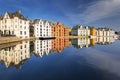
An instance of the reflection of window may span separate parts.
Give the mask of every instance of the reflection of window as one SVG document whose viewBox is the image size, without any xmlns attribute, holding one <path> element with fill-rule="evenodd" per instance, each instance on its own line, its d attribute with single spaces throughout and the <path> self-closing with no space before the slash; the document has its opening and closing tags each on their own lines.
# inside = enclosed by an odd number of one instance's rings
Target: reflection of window
<svg viewBox="0 0 120 80">
<path fill-rule="evenodd" d="M 22 57 L 21 55 L 21 59 L 22 61 Z"/>
<path fill-rule="evenodd" d="M 17 22 L 17 19 L 15 19 L 15 22 Z"/>
<path fill-rule="evenodd" d="M 22 51 L 21 54 L 22 56 Z"/>
<path fill-rule="evenodd" d="M 12 34 L 14 34 L 14 31 L 12 31 Z"/>
<path fill-rule="evenodd" d="M 7 28 L 6 24 L 5 27 L 6 28 Z"/>
<path fill-rule="evenodd" d="M 25 47 L 26 49 L 26 44 Z"/>
<path fill-rule="evenodd" d="M 6 56 L 5 61 L 7 61 L 7 57 Z"/>
<path fill-rule="evenodd" d="M 20 48 L 22 49 L 22 44 Z"/>
<path fill-rule="evenodd" d="M 27 55 L 25 55 L 25 58 L 27 58 Z"/>
</svg>

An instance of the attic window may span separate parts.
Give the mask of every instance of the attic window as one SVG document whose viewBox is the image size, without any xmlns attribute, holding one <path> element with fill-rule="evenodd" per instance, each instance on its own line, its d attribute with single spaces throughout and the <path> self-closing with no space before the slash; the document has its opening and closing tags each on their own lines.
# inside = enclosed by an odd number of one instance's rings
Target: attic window
<svg viewBox="0 0 120 80">
<path fill-rule="evenodd" d="M 8 19 L 8 15 L 7 14 L 6 19 Z"/>
</svg>

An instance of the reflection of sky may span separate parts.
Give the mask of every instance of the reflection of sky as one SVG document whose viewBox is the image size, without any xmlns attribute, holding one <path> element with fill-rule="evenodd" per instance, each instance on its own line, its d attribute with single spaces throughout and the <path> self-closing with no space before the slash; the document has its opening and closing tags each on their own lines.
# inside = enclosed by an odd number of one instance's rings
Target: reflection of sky
<svg viewBox="0 0 120 80">
<path fill-rule="evenodd" d="M 116 42 L 116 43 L 109 45 L 105 46 L 107 45 L 96 46 L 91 48 L 84 49 L 86 50 L 81 50 L 81 49 L 76 52 L 78 54 L 75 54 L 81 56 L 86 59 L 88 63 L 93 65 L 93 66 L 102 69 L 100 70 L 104 70 L 110 72 L 119 76 L 120 78 L 120 56 L 119 52 L 120 48 L 120 42 Z M 74 53 L 73 55 L 75 55 Z"/>
<path fill-rule="evenodd" d="M 64 49 L 61 53 L 55 54 L 50 54 L 42 57 L 42 58 L 32 55 L 29 60 L 28 60 L 22 65 L 20 69 L 16 69 L 16 68 L 12 66 L 7 69 L 5 67 L 3 63 L 0 63 L 0 80 L 24 80 L 46 80 L 114 80 L 116 79 L 114 78 L 119 78 L 115 80 L 120 80 L 119 79 L 120 75 L 120 68 L 119 70 L 120 65 L 119 60 L 120 62 L 119 53 L 120 41 L 116 41 L 115 43 L 108 45 L 96 45 L 93 47 L 83 48 L 77 49 L 72 47 L 74 46 L 69 46 L 69 48 Z"/>
</svg>

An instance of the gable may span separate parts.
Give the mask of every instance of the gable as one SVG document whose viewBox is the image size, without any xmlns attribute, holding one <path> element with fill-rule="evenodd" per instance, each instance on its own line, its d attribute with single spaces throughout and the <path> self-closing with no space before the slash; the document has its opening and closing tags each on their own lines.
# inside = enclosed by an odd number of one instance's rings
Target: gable
<svg viewBox="0 0 120 80">
<path fill-rule="evenodd" d="M 3 18 L 4 19 L 9 19 L 10 17 L 8 13 L 9 12 L 6 12 Z"/>
</svg>

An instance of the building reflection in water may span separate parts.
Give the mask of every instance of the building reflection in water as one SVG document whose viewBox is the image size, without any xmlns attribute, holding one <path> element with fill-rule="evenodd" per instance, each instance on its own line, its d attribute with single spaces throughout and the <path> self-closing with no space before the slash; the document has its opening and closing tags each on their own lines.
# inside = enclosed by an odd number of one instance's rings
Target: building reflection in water
<svg viewBox="0 0 120 80">
<path fill-rule="evenodd" d="M 34 43 L 35 47 L 34 45 L 35 53 L 36 55 L 41 57 L 46 54 L 47 56 L 49 54 L 51 50 L 51 44 L 52 46 L 51 41 L 52 40 L 36 40 Z"/>
<path fill-rule="evenodd" d="M 107 45 L 108 43 L 108 45 L 113 43 L 114 41 L 115 43 L 115 38 L 111 37 L 98 37 L 96 38 L 91 39 L 89 38 L 80 38 L 72 39 L 71 41 L 72 45 L 76 48 L 80 48 L 87 47 L 85 48 L 92 46 L 94 46 L 96 44 L 103 45 Z"/>
<path fill-rule="evenodd" d="M 30 54 L 29 50 L 30 52 L 29 47 L 29 41 L 22 41 L 21 43 L 11 47 L 8 47 L 1 49 L 0 54 L 0 61 L 4 63 L 7 68 L 10 66 L 15 65 L 17 67 L 19 67 L 23 62 L 29 58 L 30 58 Z"/>
<path fill-rule="evenodd" d="M 68 48 L 71 44 L 76 48 L 83 48 L 93 46 L 96 44 L 104 45 L 113 43 L 116 40 L 112 37 L 98 37 L 93 39 L 87 38 L 81 38 L 75 39 L 63 38 L 59 38 L 52 40 L 43 40 L 27 41 L 23 41 L 10 47 L 5 46 L 5 49 L 3 46 L 0 50 L 0 61 L 4 63 L 7 69 L 8 67 L 13 65 L 14 66 L 19 67 L 28 59 L 29 59 L 31 54 L 33 54 L 37 56 L 42 57 L 43 55 L 47 55 L 51 53 L 61 53 L 64 49 Z"/>
<path fill-rule="evenodd" d="M 77 38 L 79 39 L 75 38 L 77 39 L 72 39 L 71 42 L 74 47 L 77 48 L 89 47 L 90 45 L 90 39 L 88 38 Z"/>
<path fill-rule="evenodd" d="M 70 41 L 69 43 L 69 38 L 57 38 L 59 39 L 52 40 L 52 50 L 59 52 L 58 53 L 62 52 L 63 49 L 69 47 Z"/>
</svg>

